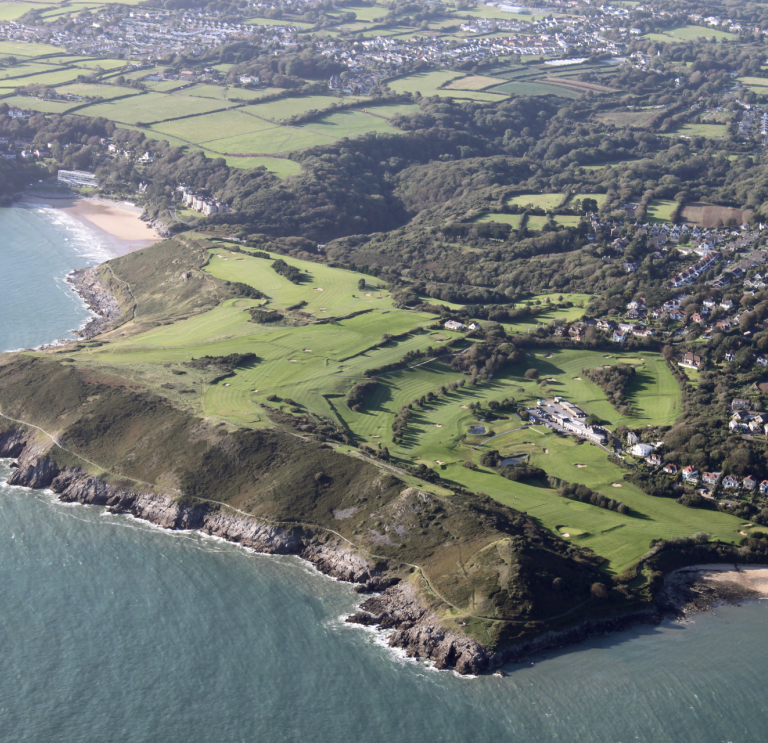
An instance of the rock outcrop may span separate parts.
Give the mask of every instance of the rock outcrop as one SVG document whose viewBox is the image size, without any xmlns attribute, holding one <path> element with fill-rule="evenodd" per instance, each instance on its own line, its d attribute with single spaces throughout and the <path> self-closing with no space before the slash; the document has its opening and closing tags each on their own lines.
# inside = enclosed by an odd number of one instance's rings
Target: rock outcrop
<svg viewBox="0 0 768 743">
<path fill-rule="evenodd" d="M 101 280 L 97 271 L 97 266 L 71 272 L 67 278 L 79 296 L 83 299 L 87 306 L 96 316 L 89 320 L 84 327 L 75 332 L 81 337 L 88 340 L 104 332 L 120 319 L 122 311 L 117 300 Z"/>
</svg>

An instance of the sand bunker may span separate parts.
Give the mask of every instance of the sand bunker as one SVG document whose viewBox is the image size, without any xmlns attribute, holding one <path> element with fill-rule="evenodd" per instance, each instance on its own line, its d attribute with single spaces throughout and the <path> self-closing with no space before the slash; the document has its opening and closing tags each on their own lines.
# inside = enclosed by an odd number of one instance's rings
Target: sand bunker
<svg viewBox="0 0 768 743">
<path fill-rule="evenodd" d="M 581 377 L 574 377 L 573 380 L 577 381 L 581 381 Z"/>
<path fill-rule="evenodd" d="M 297 363 L 297 360 L 295 359 L 290 359 L 289 362 L 292 363 Z"/>
<path fill-rule="evenodd" d="M 222 386 L 227 387 L 231 386 L 230 385 L 230 383 L 226 383 Z"/>
<path fill-rule="evenodd" d="M 442 424 L 435 424 L 435 427 L 440 428 L 442 427 Z"/>
<path fill-rule="evenodd" d="M 578 468 L 585 468 L 588 466 L 585 464 L 579 464 L 581 463 L 574 465 Z"/>
<path fill-rule="evenodd" d="M 259 390 L 258 389 L 254 389 L 250 392 L 254 393 L 258 393 Z"/>
<path fill-rule="evenodd" d="M 304 352 L 312 352 L 312 349 L 304 349 Z"/>
<path fill-rule="evenodd" d="M 461 405 L 460 408 L 464 409 L 468 409 L 468 406 L 466 405 Z"/>
<path fill-rule="evenodd" d="M 443 461 L 439 460 L 435 460 L 436 464 L 440 465 L 444 465 L 446 463 Z"/>
<path fill-rule="evenodd" d="M 622 484 L 618 483 L 612 483 L 612 487 L 617 488 L 621 488 L 622 486 Z"/>
<path fill-rule="evenodd" d="M 544 454 L 549 454 L 549 450 L 545 448 L 543 451 Z"/>
<path fill-rule="evenodd" d="M 550 354 L 545 357 L 546 358 L 548 359 L 553 358 L 553 354 Z"/>
<path fill-rule="evenodd" d="M 569 538 L 571 536 L 570 533 L 564 532 L 566 533 L 562 533 L 561 537 Z"/>
<path fill-rule="evenodd" d="M 550 383 L 557 382 L 557 379 L 555 378 L 548 378 L 546 381 Z"/>
<path fill-rule="evenodd" d="M 370 293 L 366 293 L 365 296 L 370 297 L 371 295 Z"/>
</svg>

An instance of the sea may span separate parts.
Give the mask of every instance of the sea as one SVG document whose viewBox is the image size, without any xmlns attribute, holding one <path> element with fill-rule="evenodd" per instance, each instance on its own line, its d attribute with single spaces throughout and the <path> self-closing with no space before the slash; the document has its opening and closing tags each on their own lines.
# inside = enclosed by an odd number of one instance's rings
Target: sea
<svg viewBox="0 0 768 743">
<path fill-rule="evenodd" d="M 485 743 L 759 743 L 768 739 L 768 602 L 757 601 L 697 616 L 689 623 L 666 621 L 658 626 L 643 625 L 506 666 L 506 676 L 462 677 L 407 658 L 388 647 L 384 633 L 343 623 L 361 599 L 349 585 L 329 579 L 297 558 L 256 555 L 238 546 L 190 532 L 170 532 L 99 507 L 61 504 L 51 492 L 0 485 L 0 741 L 18 743 Z M 98 238 L 45 209 L 2 209 L 2 347 L 9 349 L 46 343 L 79 326 L 88 315 L 62 283 L 68 270 L 100 260 Z M 7 481 L 11 462 L 0 459 L 0 483 Z"/>
</svg>

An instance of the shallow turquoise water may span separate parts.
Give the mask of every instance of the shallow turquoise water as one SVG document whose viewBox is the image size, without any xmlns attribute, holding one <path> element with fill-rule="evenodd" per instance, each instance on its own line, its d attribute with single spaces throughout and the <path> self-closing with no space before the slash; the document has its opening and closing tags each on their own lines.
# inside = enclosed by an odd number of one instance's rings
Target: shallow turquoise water
<svg viewBox="0 0 768 743">
<path fill-rule="evenodd" d="M 360 599 L 350 586 L 327 579 L 297 559 L 260 556 L 196 534 L 164 531 L 96 507 L 60 505 L 51 494 L 0 486 L 0 741 L 18 743 L 279 743 L 283 741 L 302 743 L 560 742 L 569 743 L 757 743 L 764 740 L 768 707 L 768 602 L 723 608 L 686 626 L 668 622 L 659 627 L 641 627 L 537 658 L 535 665 L 509 666 L 507 678 L 464 679 L 405 660 L 386 647 L 378 634 L 339 621 Z M 54 213 L 1 209 L 0 347 L 11 348 L 48 342 L 84 321 L 86 312 L 61 282 L 68 271 L 99 259 L 99 244 Z M 7 480 L 7 463 L 0 462 L 0 482 Z"/>
<path fill-rule="evenodd" d="M 57 339 L 74 337 L 70 331 L 81 327 L 88 318 L 89 313 L 64 279 L 74 269 L 93 265 L 109 258 L 110 254 L 99 236 L 59 210 L 39 207 L 0 208 L 0 350 L 34 347 Z"/>
</svg>

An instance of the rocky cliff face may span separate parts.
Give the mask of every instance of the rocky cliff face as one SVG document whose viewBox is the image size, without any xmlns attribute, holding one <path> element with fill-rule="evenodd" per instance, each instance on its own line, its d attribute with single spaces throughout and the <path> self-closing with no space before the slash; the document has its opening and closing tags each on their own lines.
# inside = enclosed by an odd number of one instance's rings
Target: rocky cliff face
<svg viewBox="0 0 768 743">
<path fill-rule="evenodd" d="M 91 267 L 72 272 L 67 278 L 68 282 L 72 284 L 73 288 L 85 302 L 88 307 L 96 316 L 76 333 L 83 338 L 88 340 L 105 331 L 121 317 L 122 312 L 117 300 L 100 279 L 96 267 Z"/>
<path fill-rule="evenodd" d="M 50 488 L 65 502 L 104 506 L 114 513 L 126 513 L 168 529 L 194 529 L 250 548 L 261 553 L 297 555 L 311 563 L 323 573 L 340 580 L 356 583 L 358 592 L 384 591 L 363 603 L 362 610 L 347 621 L 396 630 L 390 639 L 390 645 L 405 649 L 409 656 L 433 660 L 438 668 L 454 668 L 460 673 L 479 673 L 500 662 L 501 656 L 489 654 L 479 643 L 459 633 L 443 629 L 436 615 L 428 610 L 413 587 L 372 564 L 338 538 L 325 539 L 325 535 L 311 534 L 305 529 L 288 525 L 273 525 L 216 507 L 182 505 L 170 494 L 117 487 L 92 476 L 81 469 L 59 467 L 32 438 L 17 430 L 0 433 L 0 457 L 19 459 L 8 483 L 37 489 Z"/>
</svg>

